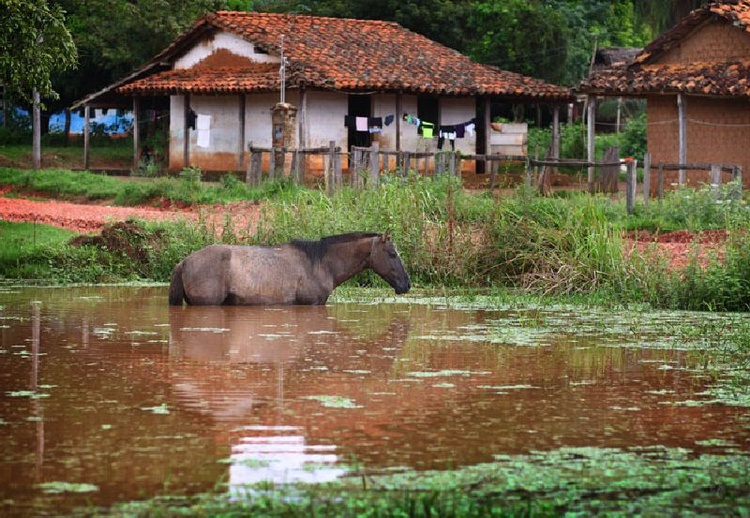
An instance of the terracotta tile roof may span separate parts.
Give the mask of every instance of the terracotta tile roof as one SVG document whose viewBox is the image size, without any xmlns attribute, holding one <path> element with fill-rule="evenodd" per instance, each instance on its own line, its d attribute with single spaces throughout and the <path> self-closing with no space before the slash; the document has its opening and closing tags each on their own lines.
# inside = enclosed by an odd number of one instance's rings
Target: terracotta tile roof
<svg viewBox="0 0 750 518">
<path fill-rule="evenodd" d="M 692 12 L 671 29 L 661 35 L 646 47 L 631 63 L 607 68 L 593 73 L 579 84 L 575 90 L 582 93 L 605 95 L 623 95 L 638 96 L 650 94 L 672 94 L 680 92 L 699 95 L 749 98 L 750 94 L 750 62 L 732 61 L 726 62 L 669 64 L 659 64 L 655 62 L 658 57 L 678 43 L 703 23 L 714 21 L 728 22 L 742 30 L 750 33 L 750 0 L 728 0 L 723 2 L 711 2 Z"/>
<path fill-rule="evenodd" d="M 684 65 L 637 65 L 609 69 L 592 75 L 580 84 L 579 90 L 594 94 L 634 96 L 649 94 L 674 93 L 682 92 L 698 95 L 740 97 L 750 97 L 750 62 L 736 62 L 734 63 L 692 63 Z"/>
<path fill-rule="evenodd" d="M 118 89 L 122 94 L 161 95 L 177 94 L 187 92 L 199 94 L 214 93 L 228 94 L 233 93 L 269 92 L 278 90 L 279 74 L 279 65 L 264 63 L 250 66 L 206 68 L 200 67 L 164 71 L 127 84 Z"/>
<path fill-rule="evenodd" d="M 670 49 L 673 45 L 681 40 L 700 25 L 708 20 L 715 19 L 724 20 L 745 31 L 750 33 L 750 0 L 727 0 L 710 2 L 695 10 L 681 20 L 673 27 L 665 32 L 644 48 L 643 52 L 635 58 L 634 63 L 646 63 L 652 61 L 657 56 Z"/>
<path fill-rule="evenodd" d="M 532 78 L 475 63 L 462 54 L 391 22 L 318 17 L 269 13 L 219 11 L 203 17 L 185 34 L 176 40 L 150 63 L 168 61 L 209 33 L 222 30 L 240 37 L 272 55 L 280 55 L 282 33 L 284 37 L 284 53 L 289 63 L 287 82 L 289 87 L 307 87 L 347 91 L 398 91 L 442 95 L 497 95 L 532 100 L 563 101 L 571 99 L 571 90 Z M 173 71 L 154 74 L 121 86 L 118 91 L 122 93 L 228 92 L 249 92 L 270 90 L 278 79 L 278 64 L 273 71 L 230 69 L 219 70 L 202 67 L 199 72 Z"/>
</svg>

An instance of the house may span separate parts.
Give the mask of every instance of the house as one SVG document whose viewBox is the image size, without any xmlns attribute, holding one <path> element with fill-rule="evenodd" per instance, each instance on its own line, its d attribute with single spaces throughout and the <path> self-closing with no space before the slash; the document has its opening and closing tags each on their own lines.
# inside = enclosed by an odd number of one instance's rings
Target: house
<svg viewBox="0 0 750 518">
<path fill-rule="evenodd" d="M 245 170 L 247 163 L 247 143 L 260 147 L 275 145 L 305 148 L 327 147 L 332 140 L 342 147 L 379 145 L 380 149 L 422 151 L 452 148 L 468 154 L 483 153 L 490 148 L 490 109 L 492 102 L 531 103 L 559 106 L 572 100 L 571 90 L 522 75 L 475 63 L 465 56 L 392 22 L 250 12 L 221 11 L 206 15 L 149 62 L 125 78 L 77 102 L 73 108 L 91 108 L 130 102 L 138 118 L 143 100 L 163 99 L 168 107 L 169 121 L 168 164 L 172 171 L 191 165 L 214 171 Z"/>
<path fill-rule="evenodd" d="M 710 2 L 695 10 L 644 48 L 630 63 L 615 65 L 593 73 L 577 87 L 577 91 L 588 95 L 592 101 L 598 97 L 635 97 L 647 99 L 647 141 L 652 163 L 740 165 L 745 172 L 750 171 L 750 48 L 750 0 L 733 0 Z M 706 171 L 681 171 L 675 178 L 680 182 L 708 182 Z M 750 175 L 745 175 L 744 181 L 747 186 Z"/>
</svg>

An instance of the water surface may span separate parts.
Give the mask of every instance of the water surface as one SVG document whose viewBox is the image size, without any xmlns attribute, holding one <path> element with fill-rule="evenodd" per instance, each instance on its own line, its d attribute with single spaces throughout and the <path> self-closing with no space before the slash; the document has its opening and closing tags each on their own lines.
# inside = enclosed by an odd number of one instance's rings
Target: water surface
<svg viewBox="0 0 750 518">
<path fill-rule="evenodd" d="M 717 404 L 699 405 L 711 380 L 697 368 L 701 357 L 678 329 L 688 319 L 706 319 L 713 326 L 726 317 L 707 314 L 650 314 L 555 308 L 494 308 L 485 304 L 460 306 L 414 299 L 368 303 L 335 302 L 323 307 L 242 308 L 238 307 L 167 307 L 165 287 L 0 288 L 0 508 L 4 515 L 56 514 L 82 504 L 104 505 L 158 495 L 237 490 L 243 485 L 264 480 L 321 482 L 358 470 L 379 473 L 407 469 L 448 469 L 490 461 L 497 456 L 586 446 L 614 448 L 661 446 L 701 450 L 728 449 L 745 454 L 750 450 L 748 409 Z"/>
</svg>

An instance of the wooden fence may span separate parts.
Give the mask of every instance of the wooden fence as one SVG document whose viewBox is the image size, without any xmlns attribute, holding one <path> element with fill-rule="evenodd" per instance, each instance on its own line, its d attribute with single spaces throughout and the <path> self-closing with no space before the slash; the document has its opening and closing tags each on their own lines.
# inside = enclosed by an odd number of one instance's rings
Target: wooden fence
<svg viewBox="0 0 750 518">
<path fill-rule="evenodd" d="M 525 185 L 537 186 L 544 195 L 550 190 L 549 180 L 552 172 L 561 168 L 574 168 L 587 169 L 587 185 L 589 193 L 602 192 L 619 193 L 619 179 L 622 166 L 626 166 L 625 175 L 625 192 L 627 211 L 632 214 L 638 192 L 637 171 L 639 162 L 634 159 L 619 159 L 617 148 L 606 149 L 603 161 L 590 161 L 574 159 L 560 159 L 486 154 L 482 155 L 467 155 L 454 151 L 420 152 L 380 150 L 377 145 L 368 148 L 352 147 L 351 152 L 345 152 L 331 140 L 328 147 L 300 149 L 272 148 L 260 148 L 248 145 L 249 156 L 246 178 L 248 184 L 257 185 L 264 176 L 268 178 L 285 177 L 301 183 L 305 180 L 305 157 L 318 156 L 322 166 L 326 191 L 332 193 L 344 184 L 342 160 L 348 159 L 348 184 L 356 188 L 375 187 L 379 184 L 381 171 L 415 171 L 424 175 L 460 175 L 462 161 L 473 161 L 484 164 L 485 170 L 489 170 L 489 188 L 495 188 L 499 163 L 508 162 L 523 162 L 525 167 Z M 654 167 L 656 171 L 656 194 L 659 200 L 663 197 L 666 171 L 679 171 L 678 184 L 685 184 L 687 170 L 703 170 L 709 172 L 708 183 L 717 188 L 722 182 L 722 172 L 727 171 L 731 173 L 731 180 L 742 184 L 742 168 L 737 165 L 709 164 L 682 164 L 660 163 L 652 166 L 650 154 L 645 154 L 641 187 L 644 206 L 648 204 L 652 189 L 652 179 Z M 263 154 L 268 155 L 268 161 L 263 160 Z M 265 162 L 269 166 L 263 170 Z"/>
</svg>

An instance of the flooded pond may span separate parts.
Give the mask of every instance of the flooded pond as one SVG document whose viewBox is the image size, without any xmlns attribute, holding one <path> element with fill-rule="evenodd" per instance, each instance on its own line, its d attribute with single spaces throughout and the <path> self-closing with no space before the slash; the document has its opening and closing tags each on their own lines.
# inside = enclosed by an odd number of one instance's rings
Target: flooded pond
<svg viewBox="0 0 750 518">
<path fill-rule="evenodd" d="M 277 483 L 330 481 L 356 470 L 379 474 L 402 470 L 444 470 L 490 462 L 501 456 L 535 454 L 579 447 L 615 448 L 662 447 L 747 456 L 750 451 L 750 411 L 747 406 L 712 403 L 711 378 L 699 368 L 702 358 L 696 338 L 680 331 L 686 320 L 701 319 L 703 327 L 720 329 L 750 316 L 635 312 L 448 303 L 444 300 L 403 299 L 372 302 L 334 302 L 325 307 L 244 308 L 240 307 L 167 307 L 165 287 L 82 287 L 78 288 L 0 288 L 0 509 L 4 515 L 57 514 L 81 505 L 103 505 L 167 494 L 238 491 L 246 484 L 269 480 Z"/>
</svg>

